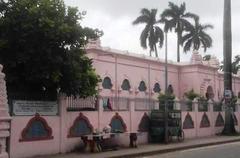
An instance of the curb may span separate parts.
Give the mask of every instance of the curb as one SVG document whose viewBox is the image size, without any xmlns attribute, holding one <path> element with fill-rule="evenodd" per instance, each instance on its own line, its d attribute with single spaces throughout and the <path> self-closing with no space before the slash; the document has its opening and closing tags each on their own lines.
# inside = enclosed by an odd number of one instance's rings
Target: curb
<svg viewBox="0 0 240 158">
<path fill-rule="evenodd" d="M 239 139 L 228 140 L 224 141 L 213 142 L 207 143 L 202 143 L 193 145 L 189 145 L 183 146 L 172 148 L 162 149 L 150 151 L 134 153 L 118 155 L 119 156 L 112 156 L 106 158 L 129 158 L 148 156 L 159 154 L 161 154 L 177 151 L 183 150 L 196 148 L 208 146 L 212 146 L 217 145 L 231 143 L 238 142 L 240 141 L 240 137 Z"/>
</svg>

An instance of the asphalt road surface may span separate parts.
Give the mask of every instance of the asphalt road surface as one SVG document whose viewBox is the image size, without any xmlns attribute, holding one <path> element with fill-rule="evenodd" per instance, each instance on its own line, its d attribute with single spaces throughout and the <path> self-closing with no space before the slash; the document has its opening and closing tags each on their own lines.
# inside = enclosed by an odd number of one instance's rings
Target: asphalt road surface
<svg viewBox="0 0 240 158">
<path fill-rule="evenodd" d="M 145 156 L 140 158 L 240 158 L 240 142 L 236 142 L 238 143 L 233 143 L 220 145 L 205 147 L 198 148 L 180 151 L 168 153 L 166 154 L 162 154 L 151 156 Z"/>
</svg>

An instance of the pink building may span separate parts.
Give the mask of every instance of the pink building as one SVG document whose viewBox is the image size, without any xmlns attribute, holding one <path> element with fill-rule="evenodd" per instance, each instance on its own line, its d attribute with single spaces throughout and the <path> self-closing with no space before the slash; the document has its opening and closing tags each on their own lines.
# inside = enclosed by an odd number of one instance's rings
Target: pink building
<svg viewBox="0 0 240 158">
<path fill-rule="evenodd" d="M 103 81 L 111 79 L 112 88 L 104 88 L 103 84 L 99 84 L 100 95 L 109 95 L 117 97 L 120 96 L 129 96 L 137 98 L 151 98 L 155 99 L 158 95 L 157 91 L 153 92 L 155 87 L 160 85 L 161 92 L 165 91 L 164 70 L 164 60 L 150 57 L 143 55 L 137 54 L 111 49 L 112 48 L 101 47 L 100 41 L 91 41 L 87 48 L 87 53 L 89 57 L 93 59 L 93 64 L 97 72 L 101 77 Z M 223 73 L 218 71 L 219 65 L 218 58 L 214 57 L 209 61 L 203 61 L 201 55 L 193 51 L 191 60 L 186 63 L 180 63 L 169 61 L 168 68 L 168 82 L 173 88 L 174 94 L 180 99 L 184 98 L 184 93 L 192 89 L 203 96 L 206 96 L 207 90 L 210 93 L 213 100 L 220 100 L 223 96 Z M 233 91 L 236 96 L 240 91 L 240 71 L 237 75 L 233 75 Z M 128 91 L 122 89 L 123 81 L 129 81 L 130 87 Z M 146 90 L 142 91 L 139 90 L 140 83 L 144 83 L 146 86 Z"/>
<path fill-rule="evenodd" d="M 149 114 L 152 109 L 158 109 L 158 104 L 157 99 L 159 92 L 164 91 L 164 60 L 152 58 L 142 55 L 125 52 L 101 47 L 99 41 L 91 41 L 87 48 L 87 55 L 93 59 L 93 63 L 97 73 L 101 76 L 102 80 L 98 87 L 99 91 L 99 97 L 97 102 L 90 98 L 88 100 L 76 99 L 62 95 L 57 103 L 51 103 L 50 111 L 39 113 L 36 108 L 31 111 L 26 111 L 22 108 L 24 101 L 20 101 L 15 105 L 13 105 L 13 111 L 11 123 L 11 130 L 9 152 L 11 158 L 24 158 L 38 155 L 42 155 L 71 152 L 83 143 L 81 137 L 82 135 L 92 133 L 95 129 L 102 131 L 105 126 L 109 125 L 113 128 L 117 128 L 125 132 L 119 135 L 115 140 L 121 145 L 128 146 L 129 142 L 129 132 L 141 131 L 138 137 L 138 143 L 148 143 L 148 133 L 145 127 L 144 122 L 149 119 Z M 202 61 L 202 57 L 194 51 L 190 63 L 177 63 L 169 61 L 168 68 L 169 84 L 178 99 L 183 99 L 184 93 L 192 89 L 203 96 L 207 95 L 214 100 L 218 100 L 222 98 L 223 90 L 223 74 L 218 71 L 219 62 L 215 57 L 208 62 Z M 224 113 L 222 109 L 218 110 L 214 109 L 214 103 L 210 100 L 208 103 L 208 109 L 204 111 L 199 110 L 199 104 L 195 102 L 192 105 L 194 109 L 189 111 L 182 109 L 182 125 L 186 138 L 191 138 L 209 136 L 219 132 L 223 129 L 224 121 Z M 236 95 L 240 92 L 240 74 L 233 76 L 233 90 Z M 239 132 L 240 126 L 238 123 L 240 120 L 240 110 L 238 101 L 235 113 L 235 127 Z M 0 138 L 0 144 L 6 144 L 7 132 L 3 139 Z M 6 158 L 6 146 L 1 147 Z M 6 126 L 0 126 L 0 135 Z M 37 134 L 33 132 L 34 127 L 38 127 Z M 5 119 L 0 117 L 0 121 Z M 36 113 L 32 112 L 36 109 Z M 8 120 L 4 122 L 7 124 Z"/>
</svg>

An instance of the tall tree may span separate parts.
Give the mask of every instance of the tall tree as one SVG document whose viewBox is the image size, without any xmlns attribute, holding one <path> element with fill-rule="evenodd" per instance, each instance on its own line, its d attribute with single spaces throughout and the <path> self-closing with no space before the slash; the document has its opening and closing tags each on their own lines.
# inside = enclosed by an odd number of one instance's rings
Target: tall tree
<svg viewBox="0 0 240 158">
<path fill-rule="evenodd" d="M 99 82 L 99 78 L 92 66 L 92 61 L 86 57 L 84 48 L 88 38 L 96 38 L 101 36 L 102 32 L 88 28 L 83 28 L 80 24 L 83 15 L 79 14 L 77 8 L 70 7 L 66 7 L 63 0 L 0 0 L 0 63 L 4 66 L 3 70 L 6 76 L 7 89 L 9 93 L 14 92 L 28 93 L 37 92 L 42 92 L 55 95 L 59 88 L 61 92 L 67 93 L 67 95 L 75 95 L 86 96 L 93 95 L 97 92 L 95 88 Z"/>
<path fill-rule="evenodd" d="M 142 47 L 142 48 L 147 49 L 147 43 L 148 43 L 150 50 L 150 57 L 151 55 L 152 57 L 151 52 L 155 51 L 155 56 L 158 57 L 157 46 L 158 42 L 160 48 L 162 47 L 164 39 L 164 34 L 162 30 L 159 26 L 157 26 L 158 21 L 156 19 L 157 9 L 153 9 L 149 10 L 145 8 L 143 8 L 140 13 L 142 14 L 133 21 L 133 25 L 140 24 L 146 24 L 146 25 L 142 32 L 140 36 L 140 43 Z"/>
<path fill-rule="evenodd" d="M 231 65 L 232 65 L 232 72 L 233 74 L 237 74 L 238 72 L 239 70 L 240 72 L 240 55 L 236 55 L 234 58 L 234 60 Z M 224 62 L 222 61 L 219 69 L 222 71 L 224 71 Z"/>
<path fill-rule="evenodd" d="M 232 72 L 233 74 L 237 74 L 238 72 L 239 70 L 240 72 L 240 55 L 236 55 L 233 62 L 232 63 Z"/>
<path fill-rule="evenodd" d="M 162 18 L 158 21 L 164 25 L 165 42 L 165 93 L 167 93 L 168 81 L 168 33 L 172 28 L 171 29 L 171 24 L 169 20 L 164 17 L 160 17 Z"/>
<path fill-rule="evenodd" d="M 224 66 L 224 94 L 227 90 L 228 91 L 232 92 L 232 68 L 231 64 L 232 52 L 232 40 L 231 21 L 231 0 L 224 0 L 224 9 L 223 28 L 223 46 Z M 235 127 L 234 124 L 233 115 L 230 107 L 231 107 L 232 98 L 225 98 L 225 102 L 227 109 L 226 107 L 225 114 L 225 124 L 222 133 L 227 135 L 231 134 L 236 133 Z"/>
<path fill-rule="evenodd" d="M 188 22 L 188 18 L 195 18 L 198 16 L 192 13 L 186 12 L 186 7 L 185 3 L 183 3 L 179 6 L 171 2 L 169 2 L 169 8 L 165 9 L 161 15 L 162 19 L 167 19 L 169 22 L 169 26 L 171 29 L 169 30 L 175 29 L 175 31 L 177 34 L 177 62 L 180 62 L 180 46 L 182 43 L 182 34 L 185 29 L 191 25 L 189 21 Z"/>
<path fill-rule="evenodd" d="M 164 28 L 165 40 L 165 94 L 168 94 L 168 32 L 170 28 L 169 25 L 169 21 L 167 20 L 168 19 L 162 18 L 158 21 L 164 24 Z M 169 140 L 167 139 L 169 138 L 168 134 L 167 130 L 168 132 L 168 123 L 166 118 L 165 118 L 165 122 L 164 121 L 165 127 L 164 137 L 165 143 L 168 143 Z M 165 101 L 164 107 L 165 113 L 165 117 L 166 117 L 167 117 L 167 108 L 166 99 Z"/>
<path fill-rule="evenodd" d="M 213 27 L 213 26 L 209 24 L 205 24 L 203 25 L 199 23 L 199 18 L 196 18 L 195 21 L 195 26 L 191 25 L 187 28 L 186 29 L 186 33 L 183 35 L 182 40 L 184 52 L 190 51 L 191 48 L 193 48 L 193 50 L 199 50 L 199 49 L 201 45 L 204 49 L 204 51 L 205 53 L 208 47 L 209 49 L 212 45 L 212 39 L 205 31 L 210 28 L 211 30 Z"/>
</svg>

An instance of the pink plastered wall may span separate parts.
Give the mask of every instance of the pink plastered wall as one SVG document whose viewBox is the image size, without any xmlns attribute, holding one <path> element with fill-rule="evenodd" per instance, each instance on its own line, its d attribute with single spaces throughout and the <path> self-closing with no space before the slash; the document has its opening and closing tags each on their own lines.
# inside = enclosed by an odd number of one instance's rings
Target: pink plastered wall
<svg viewBox="0 0 240 158">
<path fill-rule="evenodd" d="M 46 120 L 47 120 L 48 125 L 52 128 L 53 136 L 54 138 L 49 140 L 33 141 L 28 142 L 20 141 L 21 137 L 21 134 L 23 130 L 26 126 L 28 122 L 33 116 L 14 116 L 12 117 L 11 128 L 10 149 L 10 157 L 15 158 L 24 158 L 26 157 L 39 155 L 46 154 L 52 154 L 59 153 L 60 141 L 60 120 L 58 116 L 41 116 Z"/>
<path fill-rule="evenodd" d="M 103 106 L 101 100 L 99 103 L 99 107 L 97 111 L 87 111 L 69 112 L 66 110 L 67 105 L 67 101 L 66 97 L 62 97 L 58 105 L 62 108 L 59 116 L 41 116 L 46 120 L 48 124 L 52 129 L 54 138 L 50 140 L 32 141 L 27 142 L 23 142 L 19 141 L 22 131 L 26 126 L 28 122 L 33 116 L 13 116 L 11 127 L 11 137 L 10 156 L 13 158 L 23 158 L 30 157 L 38 155 L 45 155 L 59 153 L 64 153 L 69 152 L 76 148 L 82 142 L 81 138 L 77 137 L 68 137 L 70 128 L 73 124 L 74 120 L 78 117 L 80 113 L 87 117 L 90 123 L 94 129 L 102 130 L 105 126 L 110 124 L 111 120 L 117 113 L 123 120 L 127 128 L 126 127 L 127 132 L 134 132 L 138 131 L 140 122 L 146 112 L 147 116 L 150 114 L 150 110 L 135 110 L 135 104 L 132 100 L 130 103 L 130 106 L 128 110 L 120 111 L 104 111 Z M 197 109 L 197 104 L 195 103 L 194 111 L 182 111 L 182 123 L 183 123 L 187 114 L 190 114 L 195 126 L 191 129 L 184 129 L 185 138 L 189 138 L 204 137 L 214 135 L 222 131 L 223 127 L 216 127 L 215 125 L 218 114 L 221 113 L 224 120 L 224 112 L 213 112 L 213 104 L 209 101 L 209 108 L 207 112 L 199 112 Z M 119 145 L 124 146 L 129 146 L 129 134 L 119 134 L 115 139 Z M 144 132 L 139 134 L 138 139 L 138 144 L 143 144 L 148 143 L 148 133 Z M 210 122 L 210 126 L 208 127 L 201 128 L 200 125 L 204 113 L 206 114 Z M 237 110 L 235 113 L 238 122 L 240 121 L 240 117 L 239 105 L 237 105 Z M 236 124 L 236 129 L 239 130 L 239 122 L 237 126 Z"/>
<path fill-rule="evenodd" d="M 31 157 L 39 155 L 45 155 L 70 152 L 82 143 L 81 137 L 69 137 L 69 131 L 74 122 L 74 120 L 78 117 L 80 113 L 87 117 L 94 130 L 97 129 L 101 131 L 105 126 L 110 124 L 111 120 L 116 114 L 120 115 L 127 127 L 127 132 L 136 131 L 138 130 L 138 126 L 144 113 L 149 113 L 149 111 L 138 111 L 135 115 L 134 107 L 130 108 L 126 111 L 104 111 L 100 101 L 99 110 L 95 111 L 89 111 L 67 112 L 67 98 L 62 96 L 59 103 L 60 109 L 60 116 L 40 116 L 47 121 L 48 126 L 52 129 L 52 133 L 53 139 L 48 140 L 28 141 L 20 141 L 22 132 L 28 123 L 34 116 L 13 116 L 11 125 L 10 154 L 11 158 L 22 158 Z M 120 146 L 129 146 L 129 134 L 121 134 L 115 138 Z M 147 143 L 147 133 L 141 133 L 138 140 L 140 144 L 143 143 Z"/>
</svg>

